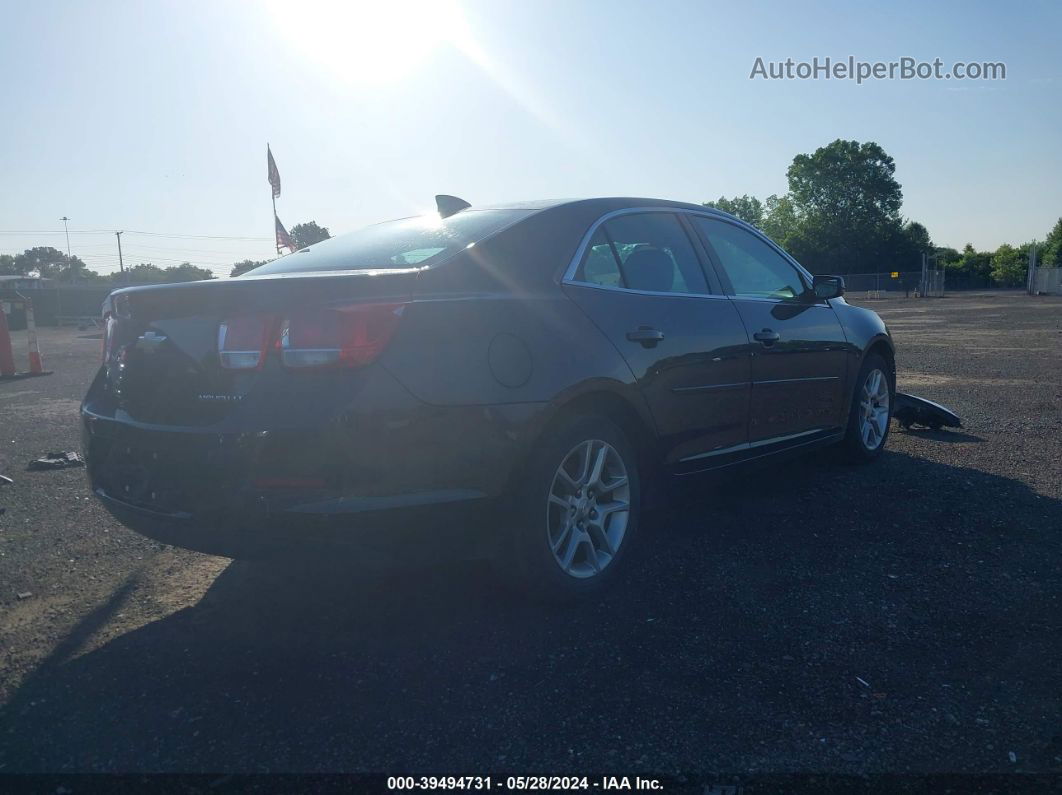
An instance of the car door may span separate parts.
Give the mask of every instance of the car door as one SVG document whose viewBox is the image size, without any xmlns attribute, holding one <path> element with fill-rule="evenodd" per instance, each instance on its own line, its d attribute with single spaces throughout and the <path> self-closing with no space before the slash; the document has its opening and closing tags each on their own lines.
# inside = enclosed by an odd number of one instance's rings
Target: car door
<svg viewBox="0 0 1062 795">
<path fill-rule="evenodd" d="M 666 462 L 689 468 L 691 460 L 746 445 L 749 383 L 750 379 L 746 334 L 734 305 L 722 294 L 720 282 L 705 264 L 689 227 L 675 212 L 644 210 L 613 213 L 596 223 L 568 272 L 563 289 L 613 343 L 629 365 L 648 404 L 664 448 Z"/>
<path fill-rule="evenodd" d="M 765 238 L 744 227 L 720 218 L 691 214 L 690 221 L 702 237 L 748 333 L 752 383 L 750 395 L 749 442 L 754 447 L 775 444 L 782 446 L 805 443 L 817 436 L 831 435 L 844 425 L 848 404 L 844 393 L 846 380 L 846 338 L 830 303 L 815 297 L 804 274 L 778 249 Z"/>
</svg>

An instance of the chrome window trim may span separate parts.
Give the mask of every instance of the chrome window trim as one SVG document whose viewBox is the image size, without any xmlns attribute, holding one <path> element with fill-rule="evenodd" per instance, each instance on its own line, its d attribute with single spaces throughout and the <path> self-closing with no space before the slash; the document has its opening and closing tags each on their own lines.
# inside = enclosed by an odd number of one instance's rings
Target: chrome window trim
<svg viewBox="0 0 1062 795">
<path fill-rule="evenodd" d="M 614 218 L 626 215 L 655 212 L 692 217 L 702 217 L 728 223 L 753 234 L 781 255 L 786 262 L 793 266 L 806 281 L 805 287 L 810 288 L 813 283 L 813 275 L 758 229 L 735 218 L 708 210 L 700 211 L 684 208 L 657 206 L 624 208 L 608 212 L 597 219 L 583 236 L 571 261 L 561 277 L 561 284 L 635 294 L 654 296 L 745 300 L 772 303 L 786 303 L 792 300 L 736 296 L 723 293 L 691 293 L 646 291 L 623 287 L 603 285 L 577 280 L 575 276 L 591 240 L 601 225 Z M 716 267 L 710 261 L 708 267 Z M 820 306 L 829 306 L 828 301 Z"/>
<path fill-rule="evenodd" d="M 727 300 L 731 297 L 724 294 L 650 291 L 640 290 L 622 287 L 618 287 L 566 279 L 563 284 L 576 287 L 639 295 L 674 298 L 697 299 L 722 299 Z"/>
<path fill-rule="evenodd" d="M 657 296 L 703 298 L 728 298 L 722 294 L 693 292 L 649 291 L 595 284 L 574 279 L 591 240 L 601 225 L 611 219 L 626 215 L 649 213 L 666 213 L 677 216 L 687 212 L 681 208 L 655 206 L 624 208 L 608 212 L 597 219 L 583 236 L 578 247 L 561 280 L 563 284 L 622 292 L 633 294 Z M 690 244 L 696 254 L 696 247 L 691 239 Z M 683 233 L 688 235 L 687 230 L 683 229 Z M 702 266 L 698 260 L 698 267 Z"/>
</svg>

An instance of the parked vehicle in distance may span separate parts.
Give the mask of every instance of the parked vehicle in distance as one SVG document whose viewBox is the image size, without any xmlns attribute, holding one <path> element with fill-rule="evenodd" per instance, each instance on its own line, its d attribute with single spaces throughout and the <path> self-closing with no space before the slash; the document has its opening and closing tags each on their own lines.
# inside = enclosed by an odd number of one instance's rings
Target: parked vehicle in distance
<svg viewBox="0 0 1062 795">
<path fill-rule="evenodd" d="M 233 557 L 287 555 L 303 551 L 453 550 L 494 556 L 504 573 L 543 593 L 569 595 L 596 588 L 615 575 L 637 532 L 644 484 L 655 473 L 679 477 L 836 442 L 857 462 L 878 457 L 887 439 L 895 378 L 894 349 L 888 330 L 874 312 L 845 303 L 841 278 L 813 276 L 756 229 L 720 211 L 676 202 L 625 197 L 476 207 L 442 196 L 439 214 L 380 223 L 275 260 L 238 278 L 117 290 L 105 302 L 104 362 L 81 407 L 90 488 L 123 524 L 166 543 Z"/>
</svg>

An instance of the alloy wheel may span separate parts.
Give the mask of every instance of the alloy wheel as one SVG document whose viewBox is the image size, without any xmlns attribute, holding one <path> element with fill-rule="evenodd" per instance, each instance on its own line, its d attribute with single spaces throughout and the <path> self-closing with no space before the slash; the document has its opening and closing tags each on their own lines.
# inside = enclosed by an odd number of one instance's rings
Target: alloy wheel
<svg viewBox="0 0 1062 795">
<path fill-rule="evenodd" d="M 570 450 L 557 469 L 550 488 L 547 505 L 547 540 L 555 560 L 565 573 L 575 578 L 588 578 L 598 575 L 614 560 L 625 537 L 630 515 L 631 488 L 627 468 L 617 449 L 601 439 L 584 440 Z"/>
<path fill-rule="evenodd" d="M 882 444 L 888 427 L 890 399 L 888 379 L 880 369 L 873 369 L 868 374 L 862 388 L 858 410 L 859 430 L 863 445 L 869 450 L 875 450 Z"/>
</svg>

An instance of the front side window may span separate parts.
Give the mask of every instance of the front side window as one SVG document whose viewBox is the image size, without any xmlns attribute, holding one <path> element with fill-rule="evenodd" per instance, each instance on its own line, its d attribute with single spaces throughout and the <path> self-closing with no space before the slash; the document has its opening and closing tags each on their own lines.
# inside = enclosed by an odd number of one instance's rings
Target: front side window
<svg viewBox="0 0 1062 795">
<path fill-rule="evenodd" d="M 797 269 L 768 244 L 755 235 L 730 223 L 698 216 L 691 219 L 713 248 L 732 285 L 736 297 L 750 297 L 776 299 L 791 299 L 802 295 L 807 288 Z"/>
<path fill-rule="evenodd" d="M 710 292 L 693 246 L 678 218 L 670 213 L 653 212 L 622 215 L 611 219 L 600 226 L 591 240 L 576 276 L 577 280 L 593 284 L 622 287 L 640 291 L 662 293 L 706 294 Z"/>
</svg>

